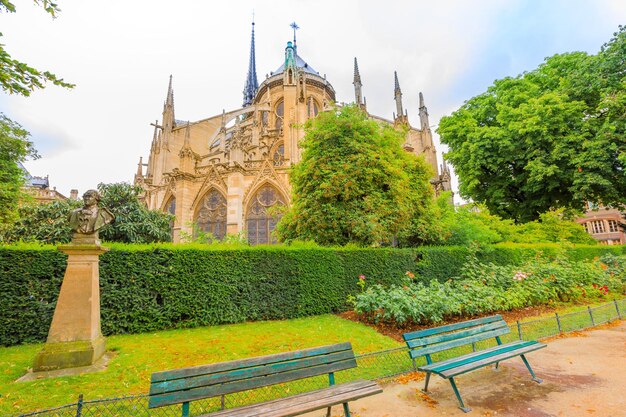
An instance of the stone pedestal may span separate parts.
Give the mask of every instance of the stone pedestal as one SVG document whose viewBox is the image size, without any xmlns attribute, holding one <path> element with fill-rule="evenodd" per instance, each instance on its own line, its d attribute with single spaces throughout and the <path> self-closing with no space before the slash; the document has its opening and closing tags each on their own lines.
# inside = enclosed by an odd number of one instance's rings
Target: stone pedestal
<svg viewBox="0 0 626 417">
<path fill-rule="evenodd" d="M 45 347 L 35 357 L 33 371 L 37 372 L 92 365 L 105 353 L 105 340 L 101 333 L 100 314 L 99 269 L 99 255 L 109 250 L 100 246 L 98 241 L 93 244 L 72 244 L 60 246 L 57 248 L 68 255 L 67 266 Z"/>
</svg>

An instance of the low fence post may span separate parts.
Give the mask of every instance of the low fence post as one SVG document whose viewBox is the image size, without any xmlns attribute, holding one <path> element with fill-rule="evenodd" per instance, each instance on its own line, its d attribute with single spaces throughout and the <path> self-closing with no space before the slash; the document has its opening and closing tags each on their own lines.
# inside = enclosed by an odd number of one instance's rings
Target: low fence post
<svg viewBox="0 0 626 417">
<path fill-rule="evenodd" d="M 522 334 L 521 325 L 519 320 L 516 321 L 517 325 L 519 340 L 523 340 L 522 338 Z"/>
<path fill-rule="evenodd" d="M 595 322 L 593 316 L 592 311 L 590 307 L 590 306 L 587 307 L 589 315 L 591 320 L 592 326 L 595 326 Z"/>
<path fill-rule="evenodd" d="M 622 317 L 621 313 L 619 307 L 619 306 L 616 299 L 613 300 L 617 313 L 618 317 L 621 321 Z"/>
<path fill-rule="evenodd" d="M 78 398 L 76 414 L 76 417 L 80 417 L 82 416 L 83 400 L 83 394 L 81 393 Z"/>
<path fill-rule="evenodd" d="M 555 313 L 555 315 L 557 323 L 558 328 L 558 332 L 561 333 L 563 332 L 562 329 L 560 318 L 558 314 L 559 313 Z"/>
</svg>

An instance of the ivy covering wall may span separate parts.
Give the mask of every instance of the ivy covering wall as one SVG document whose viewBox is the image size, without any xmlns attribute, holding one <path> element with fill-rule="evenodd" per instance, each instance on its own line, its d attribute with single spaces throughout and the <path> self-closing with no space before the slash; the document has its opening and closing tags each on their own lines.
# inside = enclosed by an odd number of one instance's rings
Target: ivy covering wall
<svg viewBox="0 0 626 417">
<path fill-rule="evenodd" d="M 467 247 L 425 247 L 412 249 L 291 247 L 279 246 L 228 248 L 194 245 L 133 245 L 111 244 L 111 250 L 100 257 L 100 274 L 102 330 L 105 335 L 142 332 L 181 327 L 192 327 L 253 320 L 282 319 L 343 311 L 347 309 L 347 296 L 358 291 L 358 276 L 364 274 L 369 283 L 391 284 L 400 282 L 406 271 L 413 271 L 425 282 L 434 279 L 442 281 L 456 276 L 467 255 Z M 20 245 L 0 247 L 0 346 L 45 341 L 65 269 L 66 256 L 51 246 Z M 517 264 L 540 252 L 556 255 L 560 250 L 558 245 L 497 245 L 481 249 L 479 255 L 482 261 L 500 264 Z M 578 246 L 565 249 L 567 256 L 575 260 L 594 258 L 608 252 L 622 255 L 623 247 Z"/>
</svg>

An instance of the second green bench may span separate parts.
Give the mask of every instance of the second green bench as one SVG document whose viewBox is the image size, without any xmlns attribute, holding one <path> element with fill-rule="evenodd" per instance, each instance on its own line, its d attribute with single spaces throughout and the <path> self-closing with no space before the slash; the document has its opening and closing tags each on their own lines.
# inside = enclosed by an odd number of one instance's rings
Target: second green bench
<svg viewBox="0 0 626 417">
<path fill-rule="evenodd" d="M 455 382 L 454 377 L 495 363 L 497 368 L 499 362 L 519 355 L 530 373 L 534 382 L 541 383 L 541 379 L 537 378 L 524 354 L 546 347 L 546 344 L 535 341 L 519 341 L 503 344 L 499 336 L 509 333 L 510 329 L 500 315 L 460 322 L 448 325 L 404 334 L 403 337 L 409 349 L 409 354 L 412 360 L 425 355 L 427 364 L 416 368 L 426 373 L 425 387 L 423 391 L 427 391 L 431 374 L 436 374 L 449 380 L 461 408 L 465 413 L 472 410 L 465 406 Z M 472 345 L 473 352 L 441 361 L 433 361 L 433 354 L 465 345 Z M 492 338 L 495 338 L 497 345 L 486 349 L 476 351 L 474 343 Z"/>
</svg>

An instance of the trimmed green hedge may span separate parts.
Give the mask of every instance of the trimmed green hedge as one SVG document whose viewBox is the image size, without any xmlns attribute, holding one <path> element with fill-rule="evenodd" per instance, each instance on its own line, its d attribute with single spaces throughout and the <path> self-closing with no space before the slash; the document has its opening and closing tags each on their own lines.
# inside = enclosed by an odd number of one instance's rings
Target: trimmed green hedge
<svg viewBox="0 0 626 417">
<path fill-rule="evenodd" d="M 111 244 L 111 250 L 100 257 L 100 273 L 102 330 L 105 335 L 151 331 L 177 327 L 192 327 L 250 320 L 282 319 L 343 311 L 347 308 L 347 295 L 356 293 L 358 276 L 365 275 L 369 283 L 391 284 L 400 282 L 406 271 L 415 271 L 425 282 L 433 279 L 444 280 L 456 276 L 466 257 L 467 249 L 458 247 L 426 247 L 413 249 L 289 247 L 277 246 L 229 248 L 195 245 L 133 245 Z M 0 246 L 0 346 L 45 340 L 64 273 L 66 256 L 51 246 Z M 557 254 L 557 245 L 498 245 L 483 249 L 480 260 L 501 264 L 518 263 L 539 251 Z M 573 259 L 593 258 L 608 252 L 623 254 L 623 247 L 581 246 L 566 250 Z"/>
</svg>

